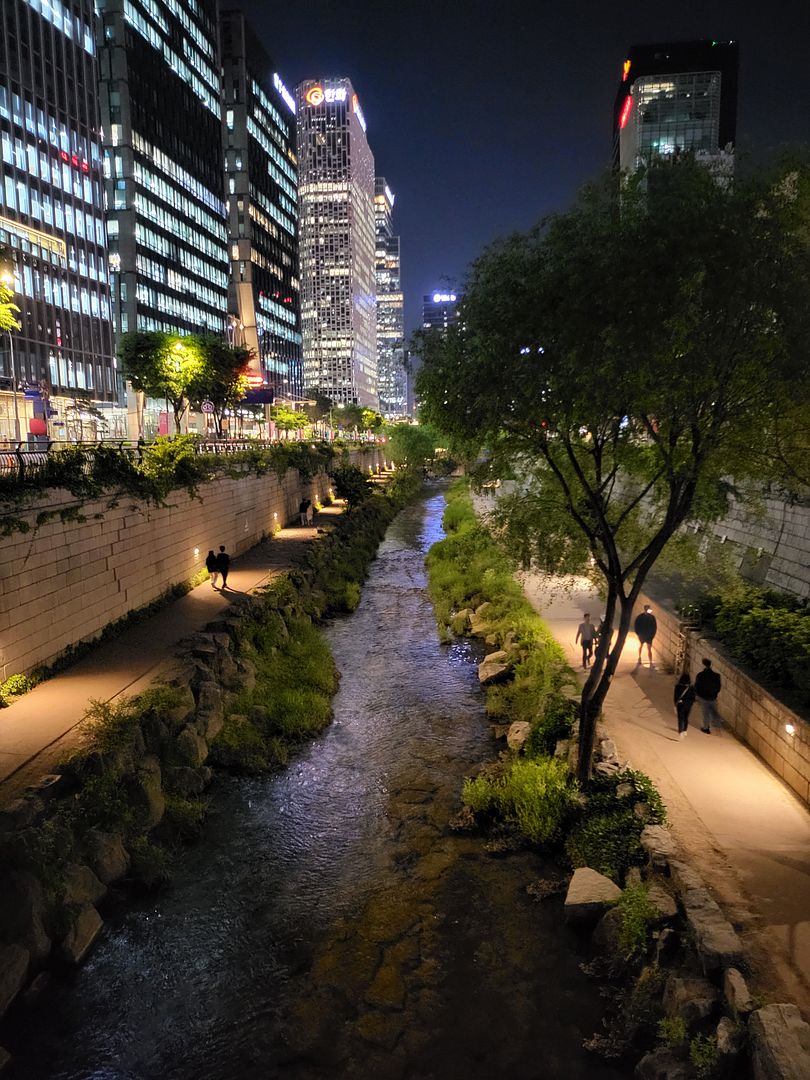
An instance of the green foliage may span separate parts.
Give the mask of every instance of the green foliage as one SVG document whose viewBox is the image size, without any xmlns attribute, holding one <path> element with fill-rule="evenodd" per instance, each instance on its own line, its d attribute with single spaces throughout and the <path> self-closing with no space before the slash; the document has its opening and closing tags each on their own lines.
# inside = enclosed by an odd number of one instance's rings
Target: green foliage
<svg viewBox="0 0 810 1080">
<path fill-rule="evenodd" d="M 697 1035 L 689 1042 L 689 1058 L 695 1070 L 698 1080 L 707 1080 L 714 1075 L 719 1063 L 719 1055 L 716 1036 Z"/>
<path fill-rule="evenodd" d="M 531 729 L 525 752 L 530 756 L 553 755 L 558 741 L 569 737 L 576 714 L 576 703 L 558 694 L 551 693 L 545 698 L 543 712 L 531 720 Z"/>
<path fill-rule="evenodd" d="M 462 796 L 464 803 L 477 813 L 497 814 L 514 827 L 531 843 L 547 846 L 559 838 L 576 802 L 576 786 L 572 781 L 566 764 L 556 759 L 535 760 L 515 759 L 501 776 L 493 778 L 486 776 L 465 780 Z"/>
<path fill-rule="evenodd" d="M 0 686 L 0 698 L 4 699 L 25 694 L 32 688 L 33 684 L 30 678 L 23 674 L 15 674 L 8 677 Z"/>
<path fill-rule="evenodd" d="M 195 839 L 199 834 L 201 826 L 207 807 L 205 800 L 196 798 L 188 798 L 177 795 L 167 795 L 165 799 L 165 813 L 160 825 L 161 833 L 185 841 Z"/>
<path fill-rule="evenodd" d="M 662 1043 L 672 1050 L 679 1051 L 685 1049 L 689 1041 L 688 1030 L 685 1020 L 680 1016 L 667 1017 L 661 1019 L 658 1024 L 658 1036 Z"/>
<path fill-rule="evenodd" d="M 386 456 L 396 464 L 420 468 L 434 459 L 437 447 L 443 444 L 442 438 L 436 429 L 427 424 L 412 425 L 407 423 L 401 423 L 387 426 L 386 433 L 388 440 L 386 448 Z"/>
<path fill-rule="evenodd" d="M 146 836 L 139 836 L 128 847 L 131 858 L 130 874 L 142 888 L 149 890 L 159 889 L 169 882 L 171 875 L 171 856 L 167 849 L 151 841 Z"/>
<path fill-rule="evenodd" d="M 370 485 L 368 479 L 361 469 L 351 465 L 337 467 L 331 472 L 337 497 L 347 500 L 349 511 L 359 505 L 370 495 Z"/>
<path fill-rule="evenodd" d="M 650 943 L 652 930 L 657 913 L 649 898 L 649 888 L 645 883 L 628 886 L 624 889 L 616 905 L 621 915 L 618 943 L 620 954 L 628 963 L 640 963 L 646 956 Z"/>
<path fill-rule="evenodd" d="M 18 306 L 14 303 L 13 278 L 13 257 L 7 248 L 3 247 L 0 251 L 0 332 L 9 332 L 21 330 L 21 325 L 15 316 L 19 311 Z"/>
</svg>

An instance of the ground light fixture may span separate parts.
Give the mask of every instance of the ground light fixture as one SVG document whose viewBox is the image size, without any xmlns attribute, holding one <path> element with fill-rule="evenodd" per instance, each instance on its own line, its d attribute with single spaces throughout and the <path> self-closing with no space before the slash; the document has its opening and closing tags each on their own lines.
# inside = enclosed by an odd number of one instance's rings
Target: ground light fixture
<svg viewBox="0 0 810 1080">
<path fill-rule="evenodd" d="M 787 723 L 785 726 L 785 730 L 788 735 L 793 736 L 795 733 L 795 726 L 791 723 Z"/>
</svg>

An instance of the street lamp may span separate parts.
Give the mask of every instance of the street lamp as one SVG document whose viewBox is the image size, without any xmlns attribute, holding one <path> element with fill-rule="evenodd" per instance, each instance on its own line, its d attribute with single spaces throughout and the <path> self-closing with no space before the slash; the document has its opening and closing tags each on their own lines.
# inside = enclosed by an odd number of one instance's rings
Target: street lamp
<svg viewBox="0 0 810 1080">
<path fill-rule="evenodd" d="M 16 363 L 13 342 L 12 332 L 9 328 L 7 331 L 9 342 L 12 378 L 12 385 L 14 405 L 15 425 L 15 439 L 18 444 L 21 440 L 21 434 L 18 399 L 18 383 L 16 369 Z M 15 280 L 13 275 L 10 270 L 5 270 L 0 276 L 0 280 L 10 291 L 15 292 Z"/>
</svg>

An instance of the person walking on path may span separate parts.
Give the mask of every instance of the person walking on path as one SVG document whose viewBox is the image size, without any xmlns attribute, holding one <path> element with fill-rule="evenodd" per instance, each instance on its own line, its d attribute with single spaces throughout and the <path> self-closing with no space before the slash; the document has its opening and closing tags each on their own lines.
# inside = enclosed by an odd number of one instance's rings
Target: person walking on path
<svg viewBox="0 0 810 1080">
<path fill-rule="evenodd" d="M 722 687 L 722 677 L 712 669 L 712 661 L 705 657 L 702 661 L 703 668 L 695 678 L 694 687 L 696 698 L 702 708 L 702 732 L 710 735 L 712 722 L 716 727 L 720 726 L 721 720 L 716 707 L 716 701 Z"/>
<path fill-rule="evenodd" d="M 224 545 L 220 545 L 219 552 L 216 556 L 216 566 L 218 571 L 222 576 L 222 591 L 227 587 L 227 581 L 230 565 L 230 557 L 227 553 Z"/>
<path fill-rule="evenodd" d="M 647 648 L 649 665 L 653 667 L 652 644 L 657 631 L 657 621 L 649 606 L 645 604 L 643 612 L 638 615 L 634 624 L 634 629 L 639 641 L 638 665 L 642 664 L 642 652 L 645 644 Z"/>
<path fill-rule="evenodd" d="M 685 671 L 681 675 L 674 687 L 673 697 L 677 718 L 679 738 L 683 739 L 687 735 L 689 716 L 696 697 L 689 673 Z"/>
<path fill-rule="evenodd" d="M 596 629 L 590 620 L 590 614 L 586 612 L 584 615 L 584 621 L 579 625 L 574 643 L 581 642 L 583 660 L 582 663 L 583 669 L 587 669 L 588 665 L 593 653 L 593 645 Z"/>
<path fill-rule="evenodd" d="M 301 527 L 306 526 L 309 522 L 309 512 L 311 504 L 311 500 L 304 498 L 299 505 L 299 517 Z"/>
<path fill-rule="evenodd" d="M 213 589 L 216 591 L 217 587 L 219 572 L 217 558 L 213 550 L 209 550 L 209 551 L 205 561 L 206 568 L 210 577 Z"/>
</svg>

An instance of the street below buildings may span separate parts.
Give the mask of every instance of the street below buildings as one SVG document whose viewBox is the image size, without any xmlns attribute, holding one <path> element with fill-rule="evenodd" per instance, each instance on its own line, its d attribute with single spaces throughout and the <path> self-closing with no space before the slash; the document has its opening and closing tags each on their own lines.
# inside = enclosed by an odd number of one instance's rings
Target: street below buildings
<svg viewBox="0 0 810 1080">
<path fill-rule="evenodd" d="M 672 830 L 751 950 L 761 984 L 795 1003 L 810 1017 L 810 813 L 774 773 L 728 731 L 701 734 L 699 705 L 692 710 L 688 737 L 679 741 L 672 697 L 675 676 L 658 666 L 648 667 L 645 648 L 643 667 L 637 664 L 638 640 L 630 633 L 604 707 L 604 724 L 622 759 L 649 775 L 664 797 Z M 523 575 L 526 596 L 547 622 L 584 684 L 580 647 L 574 643 L 577 626 L 587 610 L 597 623 L 603 604 L 585 579 L 575 581 L 573 587 L 552 589 L 548 579 L 538 575 Z"/>
</svg>

